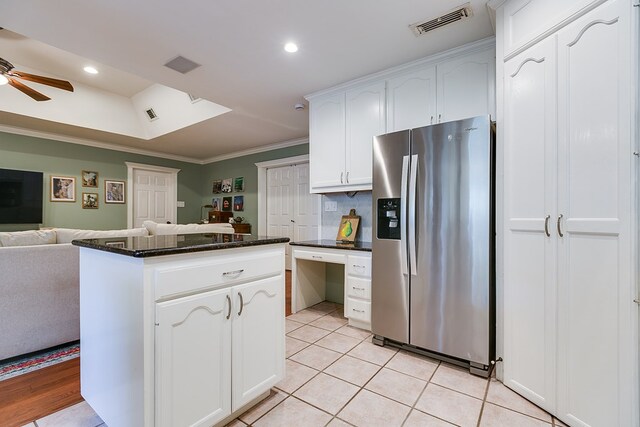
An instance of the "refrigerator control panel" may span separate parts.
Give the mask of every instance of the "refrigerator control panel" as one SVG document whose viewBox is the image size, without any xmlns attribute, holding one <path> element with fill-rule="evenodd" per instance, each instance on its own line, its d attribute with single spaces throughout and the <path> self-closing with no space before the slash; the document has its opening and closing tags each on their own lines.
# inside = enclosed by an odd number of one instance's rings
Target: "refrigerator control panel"
<svg viewBox="0 0 640 427">
<path fill-rule="evenodd" d="M 377 239 L 387 239 L 400 240 L 401 219 L 400 210 L 400 198 L 389 198 L 385 199 L 377 199 Z"/>
</svg>

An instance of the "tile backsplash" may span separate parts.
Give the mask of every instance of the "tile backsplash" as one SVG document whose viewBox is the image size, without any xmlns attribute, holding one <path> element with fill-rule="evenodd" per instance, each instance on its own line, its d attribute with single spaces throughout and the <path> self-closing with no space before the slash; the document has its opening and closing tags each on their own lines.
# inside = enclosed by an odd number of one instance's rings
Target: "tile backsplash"
<svg viewBox="0 0 640 427">
<path fill-rule="evenodd" d="M 372 238 L 372 194 L 369 190 L 364 192 L 357 192 L 352 198 L 344 193 L 334 193 L 322 195 L 322 213 L 321 211 L 322 222 L 321 239 L 335 240 L 338 232 L 338 227 L 342 216 L 349 214 L 350 209 L 356 208 L 356 214 L 361 217 L 359 228 L 356 237 L 356 241 L 362 242 L 363 241 L 370 242 Z M 332 201 L 337 203 L 337 209 L 334 213 L 325 211 L 325 206 L 327 201 Z"/>
</svg>

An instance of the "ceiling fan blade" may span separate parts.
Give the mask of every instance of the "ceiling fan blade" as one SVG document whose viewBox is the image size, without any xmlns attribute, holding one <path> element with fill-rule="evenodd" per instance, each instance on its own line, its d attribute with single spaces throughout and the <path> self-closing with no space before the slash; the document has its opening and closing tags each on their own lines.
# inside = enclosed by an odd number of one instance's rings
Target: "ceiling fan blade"
<svg viewBox="0 0 640 427">
<path fill-rule="evenodd" d="M 7 76 L 9 85 L 10 85 L 24 93 L 32 98 L 37 101 L 45 101 L 50 100 L 50 98 L 39 92 L 30 88 L 19 81 L 10 76 Z"/>
<path fill-rule="evenodd" d="M 73 92 L 74 89 L 70 82 L 63 80 L 56 79 L 42 76 L 36 75 L 14 70 L 10 71 L 12 76 L 21 78 L 25 80 L 34 82 Z"/>
</svg>

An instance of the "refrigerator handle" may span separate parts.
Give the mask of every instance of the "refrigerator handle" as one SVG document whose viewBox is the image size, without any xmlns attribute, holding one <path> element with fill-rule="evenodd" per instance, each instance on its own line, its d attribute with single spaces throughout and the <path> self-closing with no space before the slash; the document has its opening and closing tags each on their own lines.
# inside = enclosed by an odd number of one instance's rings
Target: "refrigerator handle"
<svg viewBox="0 0 640 427">
<path fill-rule="evenodd" d="M 409 222 L 408 227 L 409 229 L 408 238 L 410 269 L 411 275 L 417 275 L 416 248 L 416 236 L 417 232 L 416 227 L 416 195 L 417 177 L 418 155 L 412 155 L 410 168 L 411 170 L 409 181 L 409 192 L 408 201 L 409 199 L 408 214 Z"/>
<path fill-rule="evenodd" d="M 401 228 L 401 269 L 403 275 L 408 275 L 407 239 L 407 223 L 406 219 L 407 207 L 407 191 L 409 175 L 409 156 L 403 156 L 401 182 L 401 199 L 400 214 L 401 218 L 400 222 Z"/>
</svg>

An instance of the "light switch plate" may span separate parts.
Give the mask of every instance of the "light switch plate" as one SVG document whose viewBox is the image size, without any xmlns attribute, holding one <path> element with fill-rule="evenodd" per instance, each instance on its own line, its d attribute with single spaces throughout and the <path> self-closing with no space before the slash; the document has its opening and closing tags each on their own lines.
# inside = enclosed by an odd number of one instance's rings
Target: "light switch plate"
<svg viewBox="0 0 640 427">
<path fill-rule="evenodd" d="M 177 207 L 180 208 L 184 208 L 185 206 L 185 202 L 183 201 L 177 201 Z"/>
<path fill-rule="evenodd" d="M 337 201 L 326 201 L 325 204 L 325 211 L 328 212 L 333 212 L 337 211 Z"/>
</svg>

